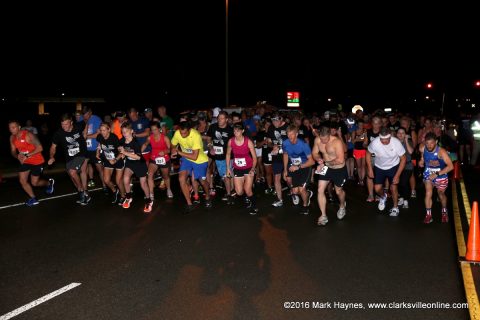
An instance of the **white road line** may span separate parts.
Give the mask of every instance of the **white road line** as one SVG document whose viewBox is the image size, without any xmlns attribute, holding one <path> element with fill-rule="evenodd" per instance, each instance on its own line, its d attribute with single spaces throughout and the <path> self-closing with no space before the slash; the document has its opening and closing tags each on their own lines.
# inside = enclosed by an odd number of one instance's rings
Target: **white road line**
<svg viewBox="0 0 480 320">
<path fill-rule="evenodd" d="M 49 300 L 74 288 L 82 284 L 80 283 L 72 283 L 55 291 L 42 297 L 27 304 L 8 313 L 1 316 L 0 315 L 0 320 L 7 320 L 12 318 L 38 305 Z"/>
<path fill-rule="evenodd" d="M 39 199 L 40 202 L 54 199 L 66 197 L 79 194 L 77 193 L 79 192 L 76 192 L 72 193 L 55 196 L 49 197 L 47 198 Z M 19 206 L 25 205 L 25 203 L 21 202 L 23 203 L 18 203 L 0 207 L 0 210 L 9 208 Z M 87 190 L 90 192 L 95 191 L 102 190 L 102 188 L 94 188 L 96 189 Z"/>
</svg>

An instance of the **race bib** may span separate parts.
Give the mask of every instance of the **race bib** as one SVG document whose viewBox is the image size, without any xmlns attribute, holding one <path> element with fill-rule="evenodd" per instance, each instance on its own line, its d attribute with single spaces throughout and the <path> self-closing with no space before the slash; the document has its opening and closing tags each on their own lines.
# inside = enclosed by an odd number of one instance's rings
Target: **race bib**
<svg viewBox="0 0 480 320">
<path fill-rule="evenodd" d="M 136 159 L 129 157 L 127 157 L 127 159 L 132 161 L 136 161 Z"/>
<path fill-rule="evenodd" d="M 109 151 L 104 151 L 105 158 L 108 160 L 114 160 L 115 158 L 115 156 L 113 152 Z"/>
<path fill-rule="evenodd" d="M 92 139 L 87 139 L 86 142 L 87 147 L 90 148 L 92 147 Z"/>
<path fill-rule="evenodd" d="M 137 129 L 140 130 L 142 130 L 143 127 L 141 123 L 138 123 L 137 125 Z"/>
<path fill-rule="evenodd" d="M 219 146 L 214 146 L 214 150 L 216 155 L 220 155 L 223 154 L 223 147 Z"/>
<path fill-rule="evenodd" d="M 272 160 L 272 154 L 270 153 L 268 153 L 268 161 L 271 162 Z"/>
<path fill-rule="evenodd" d="M 184 149 L 184 152 L 189 154 L 193 153 L 192 149 Z"/>
<path fill-rule="evenodd" d="M 68 155 L 72 157 L 79 153 L 80 151 L 79 147 L 74 148 L 68 149 Z"/>
<path fill-rule="evenodd" d="M 321 171 L 316 171 L 315 173 L 320 175 L 324 175 L 322 176 L 326 175 L 328 168 L 327 166 L 323 166 L 320 170 Z"/>
<path fill-rule="evenodd" d="M 426 169 L 429 174 L 436 173 L 437 173 L 442 169 L 438 168 L 428 168 Z"/>
<path fill-rule="evenodd" d="M 165 157 L 157 157 L 159 158 L 155 158 L 155 163 L 158 165 L 165 165 L 166 163 Z"/>
<path fill-rule="evenodd" d="M 297 166 L 300 165 L 301 165 L 302 161 L 301 157 L 296 157 L 298 158 L 291 158 L 291 160 L 292 164 Z"/>
<path fill-rule="evenodd" d="M 245 167 L 247 165 L 246 160 L 245 158 L 235 158 L 235 160 L 234 160 L 236 165 L 239 167 Z"/>
</svg>

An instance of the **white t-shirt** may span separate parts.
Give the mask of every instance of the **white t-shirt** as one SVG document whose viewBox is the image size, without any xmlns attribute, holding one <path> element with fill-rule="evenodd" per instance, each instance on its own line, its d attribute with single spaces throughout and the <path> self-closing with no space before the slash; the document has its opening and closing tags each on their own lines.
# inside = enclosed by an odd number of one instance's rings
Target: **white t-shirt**
<svg viewBox="0 0 480 320">
<path fill-rule="evenodd" d="M 375 166 L 383 170 L 387 170 L 398 165 L 400 161 L 400 157 L 406 153 L 405 149 L 399 140 L 395 137 L 391 137 L 389 145 L 385 145 L 380 141 L 380 137 L 376 137 L 368 146 L 368 150 L 371 154 L 375 154 Z"/>
</svg>

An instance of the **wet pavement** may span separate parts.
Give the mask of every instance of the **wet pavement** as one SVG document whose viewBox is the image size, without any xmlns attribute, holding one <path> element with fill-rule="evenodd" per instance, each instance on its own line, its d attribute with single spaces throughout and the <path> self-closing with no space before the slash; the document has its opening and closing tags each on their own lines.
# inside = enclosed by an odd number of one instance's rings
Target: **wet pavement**
<svg viewBox="0 0 480 320">
<path fill-rule="evenodd" d="M 86 207 L 75 204 L 76 196 L 68 196 L 41 202 L 37 207 L 17 206 L 0 210 L 0 263 L 1 269 L 0 316 L 71 283 L 82 284 L 19 315 L 14 319 L 321 319 L 469 319 L 468 309 L 420 308 L 418 303 L 465 303 L 466 299 L 459 264 L 453 223 L 441 224 L 439 203 L 434 203 L 434 222 L 427 226 L 423 224 L 424 210 L 421 188 L 418 198 L 410 201 L 410 209 L 402 209 L 399 217 L 390 217 L 365 201 L 366 191 L 353 184 L 347 184 L 347 215 L 341 222 L 336 218 L 337 204 L 328 204 L 329 222 L 326 227 L 318 227 L 315 223 L 319 213 L 316 201 L 312 201 L 310 215 L 304 217 L 288 199 L 282 208 L 272 208 L 273 196 L 263 194 L 263 187 L 256 188 L 260 213 L 255 217 L 249 216 L 243 204 L 228 206 L 217 197 L 211 210 L 201 207 L 187 215 L 181 213 L 185 202 L 174 182 L 175 199 L 167 199 L 164 191 L 157 190 L 154 211 L 149 214 L 143 213 L 143 200 L 138 191 L 129 210 L 110 204 L 110 199 L 100 191 L 92 192 L 92 203 Z M 14 179 L 0 185 L 0 207 L 24 201 L 25 196 Z M 74 193 L 73 187 L 64 174 L 56 175 L 56 195 Z M 385 307 L 367 305 L 370 303 L 387 303 Z M 466 180 L 467 191 L 471 182 Z"/>
</svg>

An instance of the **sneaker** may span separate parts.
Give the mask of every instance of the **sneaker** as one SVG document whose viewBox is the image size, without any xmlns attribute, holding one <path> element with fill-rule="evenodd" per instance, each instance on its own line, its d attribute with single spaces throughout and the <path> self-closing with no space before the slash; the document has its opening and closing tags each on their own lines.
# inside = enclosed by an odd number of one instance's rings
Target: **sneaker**
<svg viewBox="0 0 480 320">
<path fill-rule="evenodd" d="M 86 205 L 91 201 L 91 197 L 87 194 L 84 194 L 84 198 L 82 202 L 80 204 L 84 206 L 85 205 Z"/>
<path fill-rule="evenodd" d="M 94 180 L 90 179 L 92 180 L 89 180 L 87 185 L 90 189 L 91 188 L 95 187 L 95 183 Z"/>
<path fill-rule="evenodd" d="M 426 214 L 424 220 L 424 224 L 430 224 L 433 220 L 432 215 L 430 214 Z"/>
<path fill-rule="evenodd" d="M 153 201 L 150 199 L 146 199 L 145 205 L 144 208 L 143 212 L 144 211 L 146 213 L 150 213 L 152 210 L 153 205 Z"/>
<path fill-rule="evenodd" d="M 194 194 L 193 197 L 193 203 L 198 204 L 200 203 L 199 196 L 198 194 Z"/>
<path fill-rule="evenodd" d="M 231 195 L 227 195 L 227 204 L 230 205 L 234 205 L 235 201 L 233 196 Z"/>
<path fill-rule="evenodd" d="M 388 214 L 392 217 L 397 217 L 399 215 L 400 211 L 398 207 L 395 207 L 389 210 L 390 214 Z"/>
<path fill-rule="evenodd" d="M 385 209 L 386 199 L 387 201 L 387 196 L 386 193 L 382 199 L 381 197 L 379 201 L 378 208 L 381 212 L 382 211 Z"/>
<path fill-rule="evenodd" d="M 54 186 L 55 180 L 51 178 L 47 181 L 49 181 L 49 184 L 46 189 L 46 193 L 50 195 L 54 193 Z"/>
<path fill-rule="evenodd" d="M 123 202 L 124 203 L 126 198 L 124 197 L 119 197 L 118 202 L 117 200 L 117 204 L 120 206 L 123 206 Z"/>
<path fill-rule="evenodd" d="M 373 195 L 369 195 L 366 200 L 366 201 L 370 203 L 375 202 L 375 197 Z"/>
<path fill-rule="evenodd" d="M 76 202 L 76 203 L 81 204 L 84 202 L 84 197 L 85 195 L 83 191 L 82 192 L 78 192 L 79 198 Z"/>
<path fill-rule="evenodd" d="M 337 212 L 337 217 L 339 220 L 343 219 L 346 214 L 346 201 L 343 208 L 341 206 Z"/>
<path fill-rule="evenodd" d="M 291 197 L 292 197 L 292 201 L 294 205 L 298 205 L 300 201 L 300 197 L 298 195 L 294 194 L 292 194 Z"/>
<path fill-rule="evenodd" d="M 191 212 L 196 208 L 195 204 L 187 205 L 189 204 L 187 204 L 184 209 L 183 213 L 186 214 L 190 213 Z"/>
<path fill-rule="evenodd" d="M 283 205 L 283 200 L 279 200 L 275 201 L 272 205 L 272 206 L 277 207 L 282 207 Z"/>
<path fill-rule="evenodd" d="M 171 199 L 171 198 L 175 197 L 173 195 L 173 191 L 172 193 L 171 189 L 167 189 L 167 197 Z"/>
<path fill-rule="evenodd" d="M 251 207 L 249 211 L 249 214 L 252 216 L 256 215 L 258 212 L 259 211 L 258 208 L 254 207 Z"/>
<path fill-rule="evenodd" d="M 125 199 L 122 204 L 122 206 L 125 210 L 126 209 L 130 208 L 130 205 L 132 201 L 132 198 L 125 198 Z"/>
<path fill-rule="evenodd" d="M 31 207 L 39 204 L 39 201 L 34 197 L 33 197 L 29 199 L 25 202 L 25 205 Z"/>
<path fill-rule="evenodd" d="M 309 213 L 309 207 L 307 206 L 302 206 L 301 211 L 300 209 L 300 214 L 304 215 L 308 215 Z"/>
<path fill-rule="evenodd" d="M 162 180 L 159 185 L 159 188 L 162 190 L 164 190 L 166 187 L 165 181 L 163 180 Z"/>
<path fill-rule="evenodd" d="M 403 207 L 404 209 L 408 209 L 409 207 L 408 200 L 405 199 L 403 203 Z"/>
<path fill-rule="evenodd" d="M 441 222 L 444 223 L 448 223 L 449 220 L 448 213 L 445 212 L 443 213 L 442 214 Z"/>
<path fill-rule="evenodd" d="M 417 194 L 416 196 L 416 190 L 412 190 L 411 193 L 410 197 L 412 198 L 416 198 Z"/>
<path fill-rule="evenodd" d="M 225 193 L 221 199 L 223 201 L 228 201 L 229 199 L 229 195 Z"/>
<path fill-rule="evenodd" d="M 398 198 L 398 204 L 396 205 L 400 206 L 403 206 L 404 202 L 404 198 L 403 197 L 399 197 L 401 198 Z"/>
<path fill-rule="evenodd" d="M 109 195 L 110 191 L 109 191 L 108 187 L 104 186 L 103 188 L 102 186 L 102 191 L 103 191 L 105 195 Z"/>
<path fill-rule="evenodd" d="M 205 203 L 205 207 L 207 208 L 211 208 L 212 207 L 212 203 L 211 200 L 206 200 Z"/>
<path fill-rule="evenodd" d="M 116 188 L 115 192 L 113 194 L 112 202 L 110 203 L 115 204 L 117 203 L 119 198 L 120 192 L 118 188 Z"/>
<path fill-rule="evenodd" d="M 325 226 L 328 222 L 328 219 L 326 215 L 321 215 L 323 216 L 320 216 L 317 222 L 317 225 L 321 226 Z"/>
<path fill-rule="evenodd" d="M 214 197 L 216 195 L 216 191 L 215 188 L 211 188 L 209 194 L 210 192 L 210 196 Z"/>
<path fill-rule="evenodd" d="M 308 197 L 307 198 L 307 205 L 305 206 L 309 207 L 311 202 L 311 199 L 313 195 L 313 191 L 312 190 L 308 190 L 307 193 Z"/>
</svg>

